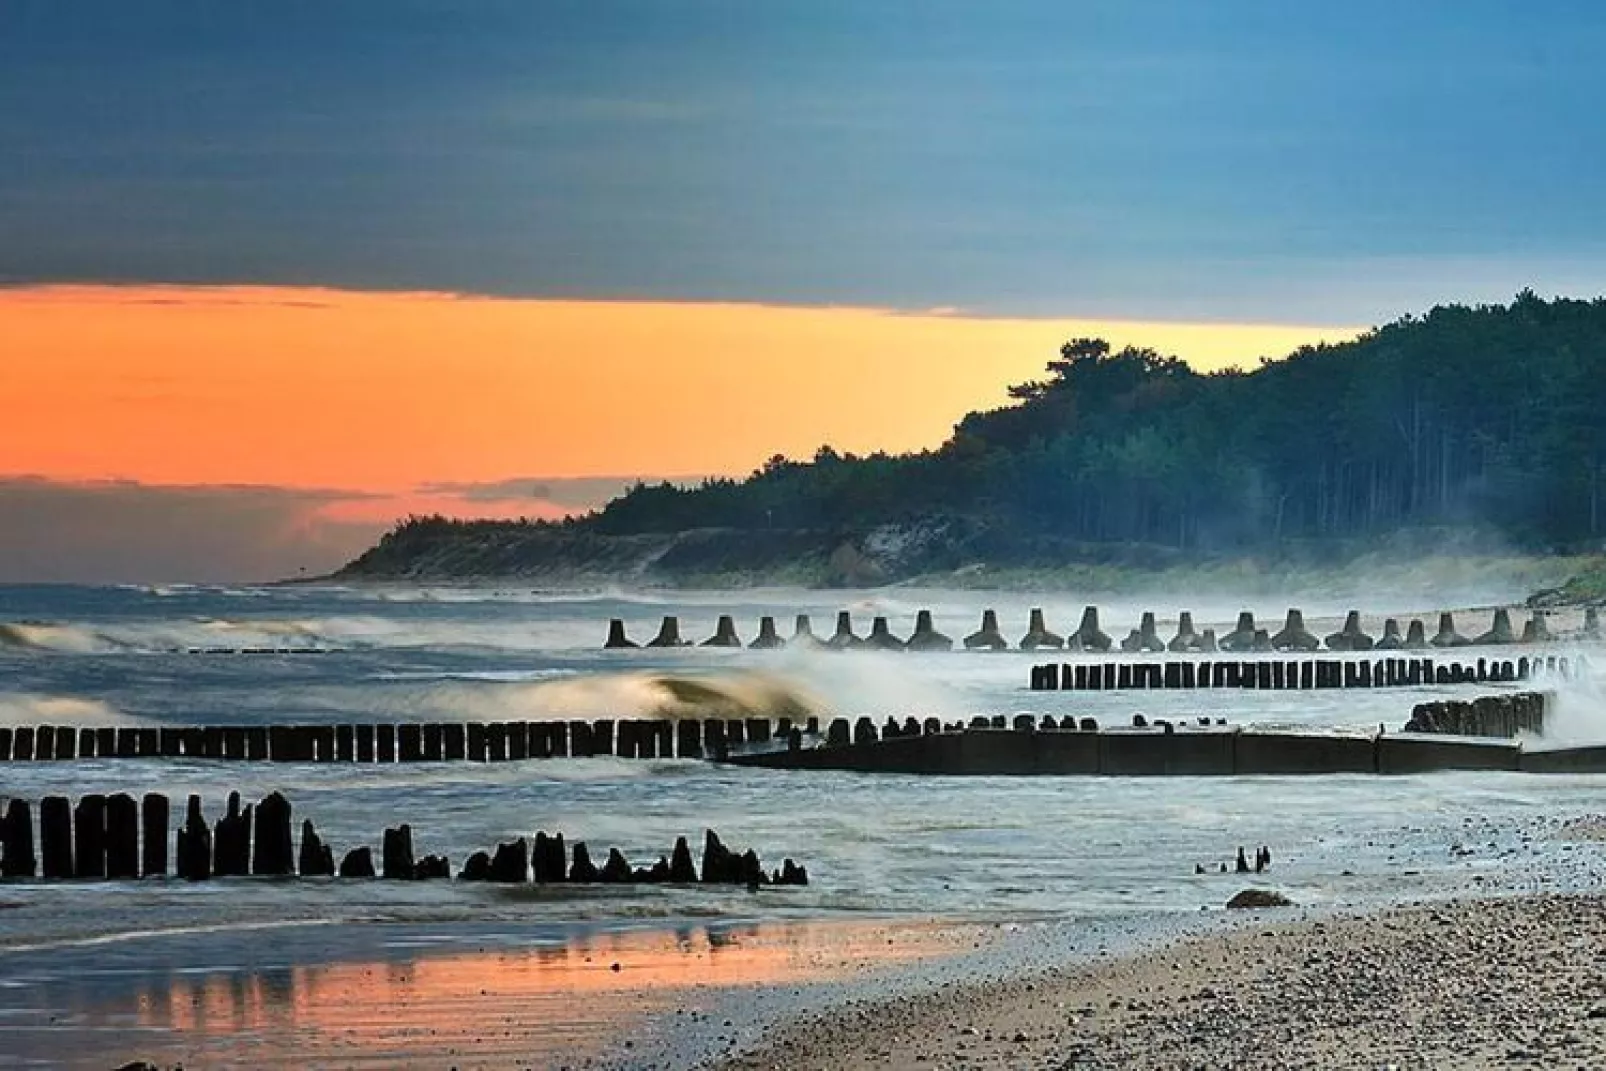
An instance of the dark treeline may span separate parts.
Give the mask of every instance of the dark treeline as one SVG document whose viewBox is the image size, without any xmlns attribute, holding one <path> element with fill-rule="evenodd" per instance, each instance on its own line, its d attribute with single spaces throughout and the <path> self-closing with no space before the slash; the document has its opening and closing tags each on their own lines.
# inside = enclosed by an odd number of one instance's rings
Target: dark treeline
<svg viewBox="0 0 1606 1071">
<path fill-rule="evenodd" d="M 823 447 L 807 462 L 775 457 L 745 480 L 711 480 L 694 487 L 638 485 L 597 513 L 569 524 L 607 535 L 657 533 L 696 528 L 861 530 L 887 522 L 962 520 L 1084 543 L 1136 542 L 1185 550 L 1254 551 L 1288 540 L 1367 539 L 1411 528 L 1490 528 L 1526 546 L 1560 545 L 1599 536 L 1603 522 L 1600 483 L 1606 444 L 1606 301 L 1542 300 L 1526 290 L 1508 306 L 1446 306 L 1371 331 L 1350 343 L 1306 348 L 1251 370 L 1199 374 L 1180 361 L 1142 348 L 1114 352 L 1100 339 L 1067 342 L 1043 379 L 1011 388 L 1011 405 L 966 416 L 941 448 L 910 455 L 854 457 Z"/>
</svg>

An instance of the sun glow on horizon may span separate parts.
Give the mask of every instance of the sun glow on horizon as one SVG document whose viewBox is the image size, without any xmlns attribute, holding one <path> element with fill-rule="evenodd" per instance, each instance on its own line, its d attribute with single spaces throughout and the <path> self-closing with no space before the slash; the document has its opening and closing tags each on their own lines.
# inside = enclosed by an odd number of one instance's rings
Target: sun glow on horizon
<svg viewBox="0 0 1606 1071">
<path fill-rule="evenodd" d="M 1299 345 L 1353 337 L 1357 328 L 992 318 L 953 312 L 696 303 L 534 300 L 298 288 L 74 285 L 0 289 L 0 393 L 8 425 L 0 473 L 69 481 L 124 479 L 159 485 L 237 484 L 354 489 L 391 497 L 412 494 L 431 481 L 483 482 L 529 475 L 580 477 L 643 473 L 744 474 L 775 453 L 804 458 L 825 442 L 844 452 L 901 451 L 937 446 L 967 411 L 1004 404 L 1007 385 L 1038 376 L 1066 338 L 1091 334 L 1184 357 L 1203 371 L 1287 354 Z"/>
</svg>

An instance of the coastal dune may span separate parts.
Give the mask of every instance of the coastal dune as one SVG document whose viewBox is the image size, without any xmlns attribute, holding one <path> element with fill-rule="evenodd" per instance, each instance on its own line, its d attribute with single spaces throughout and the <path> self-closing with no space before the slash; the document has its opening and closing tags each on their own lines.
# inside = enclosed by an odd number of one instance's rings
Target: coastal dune
<svg viewBox="0 0 1606 1071">
<path fill-rule="evenodd" d="M 848 1006 L 773 1034 L 764 1048 L 718 1064 L 718 1071 L 822 1071 L 845 1068 L 1242 1069 L 1599 1068 L 1606 1058 L 1606 896 L 1553 896 L 1455 901 L 1398 908 L 1380 914 L 1280 921 L 1281 912 L 1260 912 L 1254 922 L 1130 957 L 1000 979 L 975 979 L 920 996 Z"/>
</svg>

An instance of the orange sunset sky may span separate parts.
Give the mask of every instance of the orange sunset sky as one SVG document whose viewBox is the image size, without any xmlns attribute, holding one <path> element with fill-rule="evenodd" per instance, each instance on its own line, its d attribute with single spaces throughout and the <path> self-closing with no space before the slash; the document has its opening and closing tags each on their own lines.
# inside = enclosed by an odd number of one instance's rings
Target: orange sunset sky
<svg viewBox="0 0 1606 1071">
<path fill-rule="evenodd" d="M 432 483 L 472 484 L 522 478 L 744 473 L 776 452 L 804 458 L 823 442 L 848 451 L 902 451 L 938 444 L 967 410 L 1003 403 L 1005 385 L 1035 376 L 1069 336 L 1093 334 L 1184 355 L 1202 370 L 1284 353 L 1301 343 L 1350 336 L 1355 328 L 994 319 L 845 308 L 794 308 L 714 304 L 541 301 L 271 288 L 45 287 L 0 293 L 0 334 L 10 358 L 0 368 L 0 395 L 9 400 L 3 469 L 60 481 L 130 480 L 148 484 L 251 484 L 373 492 L 388 496 L 370 512 L 392 510 Z"/>
<path fill-rule="evenodd" d="M 1351 336 L 1355 328 L 986 318 L 957 313 L 699 303 L 526 300 L 299 288 L 41 286 L 0 291 L 0 391 L 8 425 L 0 460 L 9 487 L 29 490 L 34 514 L 48 491 L 74 495 L 81 511 L 106 491 L 183 499 L 187 528 L 207 529 L 205 500 L 255 496 L 257 541 L 299 557 L 270 556 L 235 565 L 266 571 L 333 568 L 399 516 L 429 510 L 461 516 L 557 516 L 605 501 L 628 479 L 746 473 L 775 453 L 804 458 L 825 442 L 843 451 L 908 450 L 939 444 L 966 410 L 1003 403 L 1006 385 L 1036 376 L 1066 338 L 1093 334 L 1176 353 L 1207 369 L 1286 353 L 1301 343 Z M 160 533 L 163 512 L 153 506 L 147 519 Z"/>
</svg>

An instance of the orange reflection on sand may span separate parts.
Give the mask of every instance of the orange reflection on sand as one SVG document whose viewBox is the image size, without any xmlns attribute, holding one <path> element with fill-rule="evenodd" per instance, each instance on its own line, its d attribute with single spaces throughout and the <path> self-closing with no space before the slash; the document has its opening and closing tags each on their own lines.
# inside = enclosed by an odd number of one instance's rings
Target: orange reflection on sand
<svg viewBox="0 0 1606 1071">
<path fill-rule="evenodd" d="M 297 967 L 259 972 L 233 971 L 173 980 L 162 990 L 139 995 L 137 1025 L 184 1035 L 191 1044 L 205 1038 L 208 1052 L 257 1066 L 286 1066 L 339 1052 L 345 1058 L 426 1060 L 433 1051 L 479 1055 L 595 1051 L 628 1034 L 643 1016 L 671 1008 L 696 1009 L 700 990 L 793 985 L 835 980 L 950 951 L 970 932 L 936 924 L 843 924 L 797 923 L 732 928 L 618 933 L 589 936 L 558 947 L 498 948 L 437 954 L 424 949 L 413 959 Z"/>
</svg>

